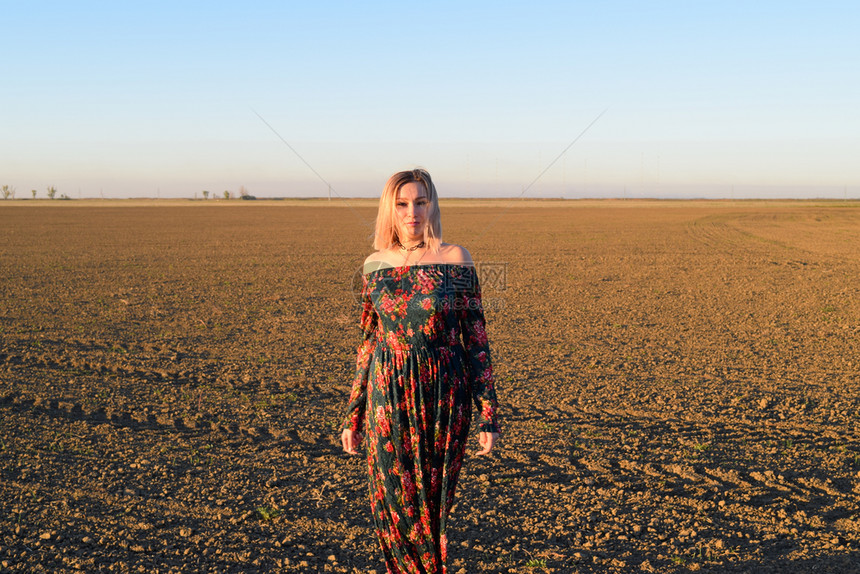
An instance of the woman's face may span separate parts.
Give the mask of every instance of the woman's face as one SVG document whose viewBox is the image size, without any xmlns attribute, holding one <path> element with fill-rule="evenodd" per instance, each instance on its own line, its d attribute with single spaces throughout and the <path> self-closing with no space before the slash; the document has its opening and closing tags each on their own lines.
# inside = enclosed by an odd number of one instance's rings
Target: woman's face
<svg viewBox="0 0 860 574">
<path fill-rule="evenodd" d="M 403 185 L 398 191 L 395 203 L 395 214 L 398 236 L 402 244 L 407 246 L 421 241 L 424 236 L 424 229 L 427 222 L 427 215 L 429 211 L 430 203 L 423 185 L 418 182 L 411 182 Z"/>
</svg>

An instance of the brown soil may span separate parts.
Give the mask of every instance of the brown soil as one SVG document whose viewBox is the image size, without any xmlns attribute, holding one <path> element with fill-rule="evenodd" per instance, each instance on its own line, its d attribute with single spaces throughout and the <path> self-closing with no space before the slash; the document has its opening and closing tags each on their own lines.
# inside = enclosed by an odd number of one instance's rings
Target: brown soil
<svg viewBox="0 0 860 574">
<path fill-rule="evenodd" d="M 452 572 L 860 572 L 860 426 L 858 384 L 860 313 L 860 208 L 851 203 L 572 203 L 538 206 L 443 204 L 445 240 L 466 245 L 483 268 L 485 302 L 505 435 L 493 457 L 467 460 L 450 531 Z M 359 338 L 352 282 L 368 248 L 373 207 L 341 201 L 326 205 L 142 206 L 0 206 L 0 572 L 384 572 L 370 526 L 363 459 L 342 455 L 337 438 Z"/>
</svg>

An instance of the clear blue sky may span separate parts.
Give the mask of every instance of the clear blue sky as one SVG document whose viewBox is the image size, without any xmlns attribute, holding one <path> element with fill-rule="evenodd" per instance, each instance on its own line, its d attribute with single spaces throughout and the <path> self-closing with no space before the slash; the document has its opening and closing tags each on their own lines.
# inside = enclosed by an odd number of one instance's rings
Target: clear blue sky
<svg viewBox="0 0 860 574">
<path fill-rule="evenodd" d="M 255 110 L 342 196 L 375 196 L 391 173 L 421 164 L 434 175 L 441 195 L 517 196 L 605 109 L 606 113 L 526 192 L 526 196 L 802 196 L 860 197 L 860 8 L 856 2 L 733 1 L 621 2 L 242 2 L 26 2 L 0 1 L 3 35 L 0 62 L 0 183 L 16 186 L 18 198 L 53 185 L 71 197 L 190 197 L 204 189 L 220 193 L 244 185 L 256 196 L 326 195 L 329 189 L 255 114 Z"/>
</svg>

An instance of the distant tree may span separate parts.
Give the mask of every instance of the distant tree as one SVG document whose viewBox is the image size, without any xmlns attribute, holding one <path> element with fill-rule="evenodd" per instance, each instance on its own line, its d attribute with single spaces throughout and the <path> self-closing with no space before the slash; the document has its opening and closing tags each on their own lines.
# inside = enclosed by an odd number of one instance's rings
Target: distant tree
<svg viewBox="0 0 860 574">
<path fill-rule="evenodd" d="M 15 188 L 8 185 L 3 185 L 0 189 L 2 193 L 4 200 L 11 198 L 14 199 L 15 192 Z"/>
<path fill-rule="evenodd" d="M 231 194 L 229 190 L 225 190 L 223 193 L 223 196 L 225 200 L 229 200 L 231 198 Z"/>
<path fill-rule="evenodd" d="M 33 200 L 34 199 L 36 199 L 37 192 L 34 188 L 33 190 L 31 190 Z"/>
<path fill-rule="evenodd" d="M 246 197 L 250 195 L 247 189 L 244 185 L 243 185 L 239 187 L 239 194 L 240 198 L 244 199 Z"/>
<path fill-rule="evenodd" d="M 211 193 L 207 190 L 202 191 L 204 198 L 204 199 L 208 200 L 209 198 L 209 193 Z"/>
<path fill-rule="evenodd" d="M 55 198 L 57 191 L 55 187 L 50 185 L 47 189 L 47 194 L 49 198 L 49 199 L 53 200 Z"/>
</svg>

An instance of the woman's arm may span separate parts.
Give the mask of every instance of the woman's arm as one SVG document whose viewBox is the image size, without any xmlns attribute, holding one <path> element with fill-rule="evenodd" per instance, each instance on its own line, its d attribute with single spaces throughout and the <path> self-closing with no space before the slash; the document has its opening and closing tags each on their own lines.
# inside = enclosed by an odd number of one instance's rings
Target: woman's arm
<svg viewBox="0 0 860 574">
<path fill-rule="evenodd" d="M 497 435 L 500 431 L 497 419 L 498 406 L 495 389 L 488 338 L 486 332 L 480 288 L 477 273 L 474 267 L 466 267 L 462 288 L 463 292 L 461 297 L 456 298 L 463 342 L 469 361 L 468 369 L 472 396 L 476 407 L 480 415 L 479 429 L 482 435 L 488 433 Z M 495 441 L 496 435 L 488 445 L 483 444 L 491 439 L 487 437 L 481 443 L 487 453 Z"/>
<path fill-rule="evenodd" d="M 360 321 L 361 335 L 362 339 L 357 351 L 356 367 L 348 406 L 346 419 L 343 425 L 342 440 L 344 450 L 352 454 L 357 454 L 355 449 L 360 442 L 363 429 L 367 399 L 367 387 L 370 365 L 376 345 L 376 331 L 378 327 L 378 317 L 369 292 L 367 275 L 363 275 L 363 283 L 361 296 L 362 302 L 362 311 Z"/>
</svg>

